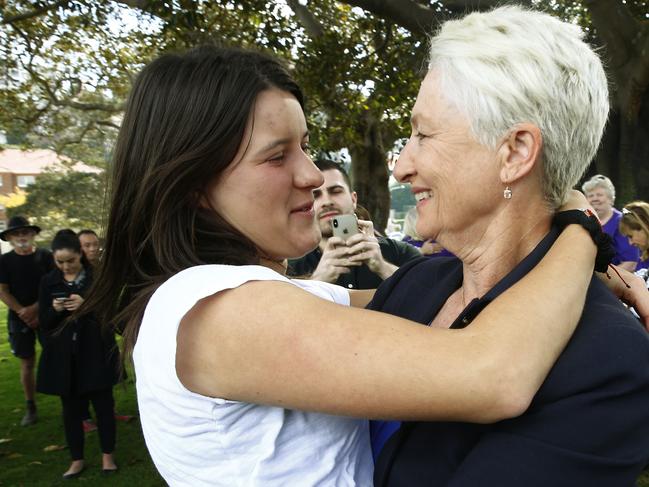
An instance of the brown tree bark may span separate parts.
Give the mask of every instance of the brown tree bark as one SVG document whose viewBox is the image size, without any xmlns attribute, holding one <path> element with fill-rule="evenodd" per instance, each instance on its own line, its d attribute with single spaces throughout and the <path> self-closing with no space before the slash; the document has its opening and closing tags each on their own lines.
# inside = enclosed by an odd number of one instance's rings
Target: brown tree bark
<svg viewBox="0 0 649 487">
<path fill-rule="evenodd" d="M 649 25 L 637 21 L 623 2 L 612 0 L 585 0 L 584 5 L 588 8 L 598 37 L 602 43 L 607 61 L 608 74 L 612 80 L 611 101 L 612 110 L 606 137 L 595 161 L 597 171 L 609 175 L 616 184 L 618 205 L 637 198 L 649 201 Z M 617 144 L 608 148 L 607 144 Z"/>
<path fill-rule="evenodd" d="M 358 129 L 362 134 L 362 143 L 350 148 L 350 153 L 352 160 L 351 171 L 350 175 L 354 189 L 358 196 L 358 203 L 367 209 L 371 214 L 375 229 L 383 233 L 386 227 L 389 215 L 390 199 L 388 184 L 389 175 L 387 166 L 386 153 L 380 121 L 375 115 L 368 110 L 359 122 Z"/>
</svg>

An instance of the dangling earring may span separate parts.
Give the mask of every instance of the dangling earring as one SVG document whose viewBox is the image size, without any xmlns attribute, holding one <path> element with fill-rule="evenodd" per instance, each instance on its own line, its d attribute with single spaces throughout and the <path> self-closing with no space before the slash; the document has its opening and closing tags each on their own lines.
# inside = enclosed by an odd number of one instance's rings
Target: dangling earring
<svg viewBox="0 0 649 487">
<path fill-rule="evenodd" d="M 504 199 L 511 199 L 512 197 L 512 191 L 510 187 L 508 186 L 507 185 L 503 192 L 503 195 Z"/>
</svg>

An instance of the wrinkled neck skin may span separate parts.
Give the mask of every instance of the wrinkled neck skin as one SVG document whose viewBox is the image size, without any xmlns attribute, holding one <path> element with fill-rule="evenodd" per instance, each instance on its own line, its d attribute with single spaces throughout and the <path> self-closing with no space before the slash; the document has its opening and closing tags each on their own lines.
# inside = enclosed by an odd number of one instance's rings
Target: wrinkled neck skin
<svg viewBox="0 0 649 487">
<path fill-rule="evenodd" d="M 510 200 L 503 201 L 490 216 L 475 222 L 464 231 L 451 234 L 440 235 L 438 241 L 463 261 L 463 283 L 460 291 L 462 310 L 472 299 L 482 297 L 531 252 L 550 230 L 552 215 L 542 197 L 528 198 L 519 193 Z"/>
</svg>

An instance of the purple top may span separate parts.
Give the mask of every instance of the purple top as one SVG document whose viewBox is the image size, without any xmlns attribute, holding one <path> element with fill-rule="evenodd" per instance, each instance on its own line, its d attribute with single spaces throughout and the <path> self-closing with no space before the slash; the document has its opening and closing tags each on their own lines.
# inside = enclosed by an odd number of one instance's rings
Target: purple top
<svg viewBox="0 0 649 487">
<path fill-rule="evenodd" d="M 606 224 L 603 225 L 603 230 L 613 238 L 616 252 L 611 264 L 619 264 L 626 261 L 633 261 L 638 262 L 640 258 L 639 250 L 630 244 L 627 237 L 622 234 L 619 229 L 619 223 L 622 217 L 622 213 L 613 207 L 613 215 Z"/>
<path fill-rule="evenodd" d="M 649 258 L 645 260 L 639 260 L 636 269 L 636 271 L 642 269 L 649 269 Z"/>
<path fill-rule="evenodd" d="M 415 239 L 407 235 L 401 240 L 417 248 L 421 249 L 425 241 Z M 454 255 L 449 251 L 445 249 L 440 250 L 442 251 L 432 254 L 423 255 L 426 257 L 454 257 Z M 435 243 L 435 241 L 431 239 L 431 243 Z"/>
</svg>

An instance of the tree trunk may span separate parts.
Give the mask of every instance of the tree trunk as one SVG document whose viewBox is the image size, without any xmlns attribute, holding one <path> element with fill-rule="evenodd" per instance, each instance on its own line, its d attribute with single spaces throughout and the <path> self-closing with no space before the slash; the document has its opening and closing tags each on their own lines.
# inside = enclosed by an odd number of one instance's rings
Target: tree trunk
<svg viewBox="0 0 649 487">
<path fill-rule="evenodd" d="M 390 195 L 388 185 L 389 176 L 382 134 L 379 120 L 368 111 L 364 115 L 358 127 L 362 133 L 362 142 L 356 146 L 349 149 L 352 160 L 350 175 L 353 187 L 358 196 L 358 203 L 369 211 L 376 229 L 383 234 L 387 225 L 390 205 Z"/>
</svg>

